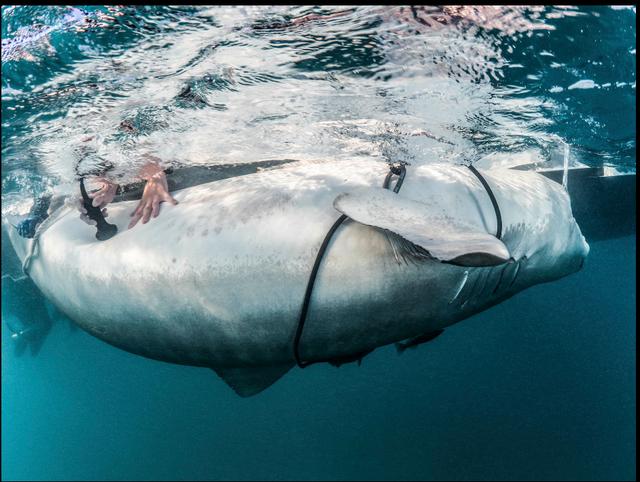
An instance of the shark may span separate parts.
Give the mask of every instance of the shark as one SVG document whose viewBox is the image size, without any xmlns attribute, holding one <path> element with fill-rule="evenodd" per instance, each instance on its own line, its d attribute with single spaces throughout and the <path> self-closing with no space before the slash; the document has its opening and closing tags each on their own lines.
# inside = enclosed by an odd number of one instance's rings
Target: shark
<svg viewBox="0 0 640 482">
<path fill-rule="evenodd" d="M 117 235 L 97 242 L 94 228 L 81 221 L 73 203 L 65 203 L 51 213 L 32 239 L 25 238 L 9 227 L 11 242 L 28 275 L 52 304 L 88 333 L 120 349 L 156 360 L 212 369 L 242 398 L 259 394 L 299 363 L 329 362 L 335 365 L 359 360 L 378 347 L 396 343 L 399 351 L 433 339 L 450 326 L 487 309 L 536 284 L 554 281 L 581 270 L 590 249 L 572 213 L 570 197 L 561 185 L 536 172 L 499 168 L 479 170 L 481 178 L 466 166 L 435 163 L 407 167 L 401 190 L 384 189 L 383 181 L 390 171 L 386 162 L 356 160 L 297 162 L 180 189 L 173 193 L 178 205 L 164 206 L 159 217 L 132 230 L 125 229 L 137 201 L 129 199 L 109 206 L 109 221 L 119 228 Z M 312 289 L 307 289 L 314 264 L 317 268 Z M 303 332 L 299 332 L 302 308 L 306 302 Z"/>
</svg>

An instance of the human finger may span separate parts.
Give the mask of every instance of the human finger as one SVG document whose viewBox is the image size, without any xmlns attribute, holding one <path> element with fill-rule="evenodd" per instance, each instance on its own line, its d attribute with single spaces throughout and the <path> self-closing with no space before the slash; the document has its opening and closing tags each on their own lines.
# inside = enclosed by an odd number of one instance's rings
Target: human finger
<svg viewBox="0 0 640 482">
<path fill-rule="evenodd" d="M 146 205 L 143 210 L 143 216 L 142 223 L 145 224 L 149 221 L 152 211 L 152 206 L 150 205 Z"/>
<path fill-rule="evenodd" d="M 113 201 L 116 195 L 118 186 L 115 184 L 109 184 L 105 192 L 103 200 L 103 204 L 105 205 Z"/>
<path fill-rule="evenodd" d="M 163 194 L 163 201 L 165 201 L 170 203 L 173 205 L 177 205 L 178 203 L 178 201 L 173 198 L 173 197 L 167 192 Z"/>
<path fill-rule="evenodd" d="M 155 200 L 153 201 L 152 212 L 152 217 L 155 218 L 158 216 L 159 212 L 160 205 L 160 201 L 159 200 Z"/>
<path fill-rule="evenodd" d="M 142 213 L 140 212 L 136 212 L 132 213 L 133 218 L 131 220 L 128 226 L 128 229 L 130 229 L 136 225 L 139 220 L 142 216 Z"/>
<path fill-rule="evenodd" d="M 132 216 L 133 216 L 141 212 L 142 207 L 142 203 L 139 203 L 135 210 L 129 215 Z"/>
<path fill-rule="evenodd" d="M 103 193 L 107 186 L 107 184 L 104 180 L 100 179 L 98 179 L 94 181 L 95 183 L 93 188 L 88 192 L 88 196 L 93 199 L 96 196 L 102 193 Z"/>
<path fill-rule="evenodd" d="M 108 204 L 107 198 L 109 197 L 109 190 L 108 186 L 106 186 L 99 191 L 95 193 L 94 192 L 92 204 L 95 207 L 103 206 L 107 204 Z"/>
</svg>

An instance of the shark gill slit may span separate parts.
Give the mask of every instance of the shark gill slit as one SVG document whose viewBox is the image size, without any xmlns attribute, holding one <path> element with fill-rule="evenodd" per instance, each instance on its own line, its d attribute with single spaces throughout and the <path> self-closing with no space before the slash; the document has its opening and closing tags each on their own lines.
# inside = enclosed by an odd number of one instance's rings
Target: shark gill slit
<svg viewBox="0 0 640 482">
<path fill-rule="evenodd" d="M 457 299 L 465 285 L 468 279 L 468 270 L 466 270 L 465 269 L 463 278 L 460 283 L 455 294 L 449 302 L 448 304 L 451 304 Z"/>
<path fill-rule="evenodd" d="M 480 273 L 479 275 L 475 277 L 473 284 L 471 284 L 464 301 L 461 306 L 461 308 L 464 308 L 467 303 L 471 300 L 473 296 L 476 291 L 476 287 L 479 279 L 481 275 Z"/>
<path fill-rule="evenodd" d="M 509 289 L 514 283 L 518 275 L 520 267 L 520 262 L 516 263 L 516 266 L 513 277 L 509 285 Z"/>
</svg>

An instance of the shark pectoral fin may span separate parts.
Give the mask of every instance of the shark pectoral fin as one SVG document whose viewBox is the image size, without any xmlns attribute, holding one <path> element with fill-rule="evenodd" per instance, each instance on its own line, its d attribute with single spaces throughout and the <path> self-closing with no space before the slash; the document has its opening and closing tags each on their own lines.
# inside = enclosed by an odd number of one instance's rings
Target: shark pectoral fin
<svg viewBox="0 0 640 482">
<path fill-rule="evenodd" d="M 281 365 L 254 367 L 214 368 L 213 369 L 236 393 L 242 397 L 249 397 L 257 394 L 269 387 L 279 379 L 292 368 L 294 363 Z"/>
<path fill-rule="evenodd" d="M 357 365 L 360 366 L 363 358 L 375 350 L 372 348 L 355 354 L 339 357 L 337 357 L 327 360 L 328 363 L 336 367 L 339 367 L 345 364 L 350 363 L 357 362 Z"/>
<path fill-rule="evenodd" d="M 446 262 L 455 265 L 469 267 L 482 267 L 499 265 L 509 261 L 509 258 L 505 259 L 499 254 L 495 254 L 486 250 L 479 252 L 473 252 L 465 253 Z M 496 239 L 497 241 L 502 242 Z"/>
<path fill-rule="evenodd" d="M 399 354 L 403 353 L 407 349 L 416 347 L 420 345 L 428 342 L 436 338 L 445 331 L 442 329 L 437 330 L 420 335 L 403 342 L 395 343 L 396 349 Z"/>
<path fill-rule="evenodd" d="M 419 257 L 426 255 L 444 262 L 465 266 L 494 266 L 508 261 L 511 257 L 508 249 L 503 242 L 491 234 L 479 231 L 474 227 L 463 224 L 442 213 L 434 213 L 434 208 L 424 203 L 405 198 L 389 190 L 381 188 L 363 188 L 338 195 L 333 204 L 335 209 L 360 223 L 389 231 L 397 235 L 410 243 L 395 242 L 401 251 L 407 251 Z M 390 237 L 392 244 L 394 239 Z"/>
</svg>

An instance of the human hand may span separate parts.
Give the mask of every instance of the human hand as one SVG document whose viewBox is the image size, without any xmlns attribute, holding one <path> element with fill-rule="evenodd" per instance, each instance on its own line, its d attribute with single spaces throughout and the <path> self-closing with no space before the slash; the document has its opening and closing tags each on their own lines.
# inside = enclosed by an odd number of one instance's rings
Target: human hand
<svg viewBox="0 0 640 482">
<path fill-rule="evenodd" d="M 102 213 L 105 218 L 108 216 L 106 206 L 108 203 L 112 202 L 116 194 L 117 188 L 117 184 L 115 184 L 105 178 L 97 178 L 96 181 L 100 186 L 98 190 L 88 193 L 88 197 L 92 199 L 92 206 L 100 208 Z M 81 196 L 77 202 L 77 208 L 80 212 L 80 219 L 86 223 L 95 226 L 97 222 L 89 218 L 86 208 L 85 209 L 83 200 Z"/>
<path fill-rule="evenodd" d="M 147 223 L 151 217 L 155 218 L 159 215 L 160 203 L 164 202 L 168 202 L 174 205 L 179 203 L 170 195 L 166 178 L 165 173 L 161 170 L 148 178 L 143 193 L 142 198 L 136 209 L 131 214 L 132 219 L 129 224 L 128 228 L 133 228 L 142 217 L 142 224 Z"/>
</svg>

